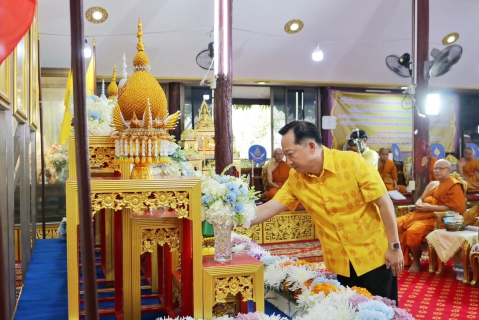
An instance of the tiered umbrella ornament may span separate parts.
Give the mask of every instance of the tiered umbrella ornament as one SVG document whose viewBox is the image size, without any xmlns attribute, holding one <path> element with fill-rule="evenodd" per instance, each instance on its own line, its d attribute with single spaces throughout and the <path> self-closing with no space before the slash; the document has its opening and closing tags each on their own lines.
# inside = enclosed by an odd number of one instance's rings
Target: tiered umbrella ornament
<svg viewBox="0 0 479 320">
<path fill-rule="evenodd" d="M 169 115 L 165 93 L 157 81 L 150 73 L 149 59 L 144 51 L 145 47 L 142 38 L 142 23 L 139 19 L 137 38 L 138 36 L 137 52 L 133 60 L 134 72 L 118 93 L 118 102 L 113 111 L 113 125 L 115 130 L 112 136 L 115 142 L 115 158 L 120 163 L 129 163 L 134 165 L 131 175 L 131 179 L 152 179 L 150 164 L 154 163 L 168 165 L 169 161 L 168 152 L 165 141 L 172 141 L 169 131 L 174 129 L 180 117 L 180 112 Z"/>
</svg>

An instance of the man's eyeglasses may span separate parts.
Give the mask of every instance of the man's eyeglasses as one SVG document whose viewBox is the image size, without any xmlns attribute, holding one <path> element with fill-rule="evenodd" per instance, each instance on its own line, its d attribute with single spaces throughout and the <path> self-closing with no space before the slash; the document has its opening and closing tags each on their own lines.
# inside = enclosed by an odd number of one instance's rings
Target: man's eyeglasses
<svg viewBox="0 0 479 320">
<path fill-rule="evenodd" d="M 450 167 L 434 167 L 433 170 L 438 171 L 440 171 L 448 168 Z"/>
</svg>

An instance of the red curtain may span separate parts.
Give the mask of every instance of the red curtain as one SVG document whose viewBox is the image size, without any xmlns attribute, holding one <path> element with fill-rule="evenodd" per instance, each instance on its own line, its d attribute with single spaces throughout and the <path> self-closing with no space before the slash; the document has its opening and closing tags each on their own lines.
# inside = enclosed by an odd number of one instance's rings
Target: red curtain
<svg viewBox="0 0 479 320">
<path fill-rule="evenodd" d="M 28 30 L 32 22 L 34 17 L 37 0 L 0 0 L 0 64 L 4 61 L 14 49 Z"/>
</svg>

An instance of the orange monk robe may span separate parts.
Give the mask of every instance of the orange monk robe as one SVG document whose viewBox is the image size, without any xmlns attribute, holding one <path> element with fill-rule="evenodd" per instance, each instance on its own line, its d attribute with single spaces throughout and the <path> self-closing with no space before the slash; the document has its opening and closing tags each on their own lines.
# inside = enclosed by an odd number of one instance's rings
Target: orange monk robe
<svg viewBox="0 0 479 320">
<path fill-rule="evenodd" d="M 288 179 L 289 175 L 290 167 L 285 161 L 282 161 L 272 172 L 272 179 L 274 183 L 280 186 L 283 186 L 284 182 Z M 268 201 L 272 199 L 279 189 L 277 188 L 268 186 L 267 188 L 267 192 L 265 194 L 265 201 Z"/>
<path fill-rule="evenodd" d="M 395 163 L 391 160 L 387 159 L 384 163 L 379 165 L 378 170 L 385 184 L 388 191 L 390 191 L 395 190 L 394 186 L 394 182 L 395 180 L 397 184 L 398 178 L 397 169 Z M 406 187 L 402 185 L 398 185 L 399 192 L 403 193 L 407 192 L 407 191 Z"/>
<path fill-rule="evenodd" d="M 438 159 L 434 157 L 431 156 L 430 159 L 429 179 L 431 181 L 435 181 L 438 179 L 435 177 L 434 170 L 434 166 Z"/>
<path fill-rule="evenodd" d="M 436 220 L 434 212 L 428 212 L 414 211 L 397 219 L 399 238 L 404 256 L 405 265 L 410 265 L 411 261 L 409 255 L 409 247 L 420 247 L 424 238 L 433 230 Z M 429 192 L 428 196 L 422 202 L 434 205 L 444 205 L 450 208 L 450 210 L 462 213 L 466 210 L 464 194 L 461 183 L 451 178 L 447 178 L 435 188 Z"/>
<path fill-rule="evenodd" d="M 479 162 L 477 159 L 473 158 L 467 162 L 463 168 L 463 174 L 465 178 L 474 182 L 475 183 L 479 182 L 476 175 L 476 170 L 479 171 Z M 470 191 L 475 191 L 479 190 L 479 189 L 475 187 L 469 182 L 468 182 L 467 186 L 467 190 Z"/>
</svg>

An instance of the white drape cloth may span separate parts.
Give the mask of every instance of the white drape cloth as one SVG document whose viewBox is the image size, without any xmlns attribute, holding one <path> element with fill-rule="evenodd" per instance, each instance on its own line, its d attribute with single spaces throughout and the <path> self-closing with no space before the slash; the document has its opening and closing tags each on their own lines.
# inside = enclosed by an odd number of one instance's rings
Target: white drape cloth
<svg viewBox="0 0 479 320">
<path fill-rule="evenodd" d="M 426 238 L 428 242 L 435 250 L 440 260 L 445 263 L 452 258 L 457 251 L 461 248 L 462 244 L 466 241 L 472 246 L 478 242 L 478 232 L 472 231 L 454 231 L 456 232 L 447 231 L 443 229 L 432 231 Z"/>
</svg>

